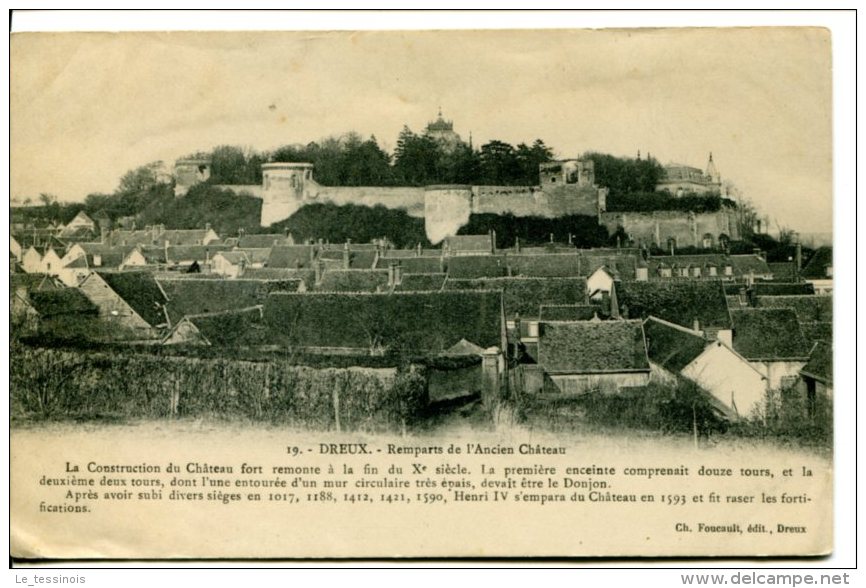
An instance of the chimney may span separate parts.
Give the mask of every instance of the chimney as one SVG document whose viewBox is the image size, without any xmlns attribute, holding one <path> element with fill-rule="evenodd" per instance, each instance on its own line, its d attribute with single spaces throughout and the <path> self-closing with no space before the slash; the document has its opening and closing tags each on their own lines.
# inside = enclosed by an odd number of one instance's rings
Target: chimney
<svg viewBox="0 0 866 588">
<path fill-rule="evenodd" d="M 395 266 L 394 273 L 394 285 L 397 286 L 402 283 L 402 269 L 401 262 L 397 261 Z"/>
<path fill-rule="evenodd" d="M 621 239 L 619 235 L 617 235 L 616 238 L 616 247 L 618 251 L 621 247 Z"/>
<path fill-rule="evenodd" d="M 491 229 L 490 231 L 491 249 L 491 254 L 495 254 L 496 252 L 496 234 L 495 230 Z"/>
<path fill-rule="evenodd" d="M 764 259 L 763 255 L 763 251 L 759 248 L 753 248 L 753 254 L 757 257 L 763 260 Z"/>
<path fill-rule="evenodd" d="M 210 231 L 212 228 L 212 226 L 210 222 L 206 222 L 208 223 L 205 223 L 205 229 L 206 231 Z"/>
<path fill-rule="evenodd" d="M 420 242 L 419 242 L 416 247 L 416 256 L 421 257 L 422 255 L 422 246 Z"/>
<path fill-rule="evenodd" d="M 549 240 L 551 244 L 554 243 L 554 235 L 555 234 L 551 233 L 549 235 Z"/>
<path fill-rule="evenodd" d="M 396 273 L 397 261 L 391 261 L 388 265 L 388 280 L 387 284 L 389 287 L 393 287 L 397 284 L 395 282 L 396 280 Z"/>
<path fill-rule="evenodd" d="M 620 310 L 621 318 L 625 319 L 629 319 L 629 308 L 627 304 L 623 304 Z"/>
<path fill-rule="evenodd" d="M 515 314 L 514 324 L 515 328 L 516 338 L 519 343 L 522 337 L 521 329 L 522 327 L 521 322 L 521 318 L 519 312 Z"/>
<path fill-rule="evenodd" d="M 100 228 L 100 243 L 105 244 L 107 240 L 108 231 L 107 231 L 106 227 L 102 226 Z"/>
<path fill-rule="evenodd" d="M 519 237 L 516 237 L 515 240 L 515 249 L 516 253 L 520 253 L 521 248 L 520 244 L 520 240 Z"/>
<path fill-rule="evenodd" d="M 699 332 L 701 331 L 700 326 L 700 322 L 698 318 L 694 318 L 693 321 L 693 331 Z"/>
<path fill-rule="evenodd" d="M 571 247 L 573 244 L 573 235 L 570 231 L 568 234 L 568 243 Z"/>
<path fill-rule="evenodd" d="M 210 265 L 209 247 L 205 247 L 205 257 L 206 255 L 205 261 L 206 265 Z"/>
<path fill-rule="evenodd" d="M 164 243 L 164 256 L 166 264 L 169 264 L 169 251 L 170 243 L 167 239 Z"/>
<path fill-rule="evenodd" d="M 349 245 L 348 241 L 344 244 L 343 253 L 343 269 L 350 269 L 351 259 Z"/>
<path fill-rule="evenodd" d="M 675 240 L 670 238 L 669 242 L 670 250 L 670 254 L 671 256 L 675 255 L 675 247 L 676 249 Z"/>
<path fill-rule="evenodd" d="M 324 270 L 323 265 L 324 265 L 322 261 L 317 261 L 319 262 L 314 263 L 315 273 L 315 285 L 320 285 L 322 281 L 323 271 Z"/>
<path fill-rule="evenodd" d="M 239 228 L 238 231 L 238 238 L 241 239 L 245 236 L 245 229 L 243 228 Z"/>
<path fill-rule="evenodd" d="M 295 268 L 296 270 L 300 269 L 301 265 L 301 262 L 299 258 L 296 258 L 294 262 Z"/>
<path fill-rule="evenodd" d="M 795 255 L 795 278 L 799 281 L 800 277 L 800 273 L 802 269 L 802 246 L 798 239 L 796 244 Z"/>
</svg>

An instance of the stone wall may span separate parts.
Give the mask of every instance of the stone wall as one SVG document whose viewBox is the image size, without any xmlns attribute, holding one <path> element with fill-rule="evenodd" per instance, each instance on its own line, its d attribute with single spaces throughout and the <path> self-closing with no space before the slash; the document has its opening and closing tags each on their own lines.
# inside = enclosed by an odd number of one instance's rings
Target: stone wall
<svg viewBox="0 0 866 588">
<path fill-rule="evenodd" d="M 587 215 L 594 216 L 598 214 L 599 189 L 594 187 L 581 187 L 573 185 L 561 185 L 555 187 L 547 186 L 543 187 L 485 186 L 473 186 L 472 191 L 472 212 L 476 214 L 501 214 L 510 213 L 516 216 L 535 216 L 553 218 L 570 215 Z"/>
<path fill-rule="evenodd" d="M 600 214 L 600 221 L 612 234 L 621 226 L 633 241 L 637 243 L 658 245 L 667 248 L 669 238 L 676 239 L 676 247 L 703 247 L 705 236 L 711 238 L 711 247 L 717 247 L 721 236 L 725 236 L 732 240 L 739 238 L 735 215 L 733 211 L 722 210 L 712 213 L 693 213 L 677 211 L 633 212 L 605 212 Z"/>
<path fill-rule="evenodd" d="M 368 187 L 364 186 L 354 187 L 333 187 L 316 185 L 308 190 L 307 202 L 331 202 L 338 205 L 352 204 L 370 206 L 382 205 L 391 209 L 403 209 L 412 217 L 423 218 L 425 214 L 425 189 L 421 187 Z"/>
</svg>

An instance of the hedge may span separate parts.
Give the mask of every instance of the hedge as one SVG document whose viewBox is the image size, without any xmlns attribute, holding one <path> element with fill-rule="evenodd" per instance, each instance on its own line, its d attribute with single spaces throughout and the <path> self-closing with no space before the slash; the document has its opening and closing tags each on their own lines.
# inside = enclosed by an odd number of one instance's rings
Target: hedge
<svg viewBox="0 0 866 588">
<path fill-rule="evenodd" d="M 105 353 L 16 346 L 13 350 L 10 371 L 10 412 L 12 420 L 37 419 L 72 419 L 205 417 L 283 423 L 321 429 L 393 431 L 414 423 L 427 405 L 426 379 L 423 366 L 411 366 L 405 369 L 337 368 L 318 369 L 291 365 L 283 361 L 248 362 L 231 359 L 203 359 L 131 353 Z"/>
</svg>

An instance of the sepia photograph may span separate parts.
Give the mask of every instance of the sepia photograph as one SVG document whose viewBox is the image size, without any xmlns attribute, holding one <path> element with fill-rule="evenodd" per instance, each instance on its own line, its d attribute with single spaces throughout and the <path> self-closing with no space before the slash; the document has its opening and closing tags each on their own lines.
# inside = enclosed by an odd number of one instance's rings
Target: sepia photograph
<svg viewBox="0 0 866 588">
<path fill-rule="evenodd" d="M 346 559 L 764 557 L 827 557 L 834 552 L 834 296 L 833 33 L 821 26 L 380 30 L 297 30 L 289 18 L 283 30 L 70 32 L 10 33 L 10 239 L 9 314 L 10 555 L 17 563 L 58 560 Z M 837 395 L 851 407 L 852 384 Z"/>
</svg>

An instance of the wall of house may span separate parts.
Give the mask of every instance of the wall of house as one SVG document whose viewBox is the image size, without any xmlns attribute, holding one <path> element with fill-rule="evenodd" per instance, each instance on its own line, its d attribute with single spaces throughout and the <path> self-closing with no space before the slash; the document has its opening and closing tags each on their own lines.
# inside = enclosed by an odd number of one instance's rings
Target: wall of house
<svg viewBox="0 0 866 588">
<path fill-rule="evenodd" d="M 788 378 L 799 378 L 799 373 L 806 363 L 805 361 L 756 361 L 751 363 L 768 378 L 768 387 L 774 390 L 780 390 L 783 386 L 783 378 L 788 382 L 793 382 L 796 380 L 788 380 Z"/>
<path fill-rule="evenodd" d="M 651 372 L 634 372 L 586 375 L 550 375 L 543 393 L 547 395 L 556 395 L 571 396 L 583 394 L 592 391 L 599 391 L 603 393 L 616 393 L 621 387 L 637 387 L 649 384 Z"/>
<path fill-rule="evenodd" d="M 710 346 L 691 363 L 682 370 L 682 374 L 709 392 L 721 403 L 741 416 L 746 417 L 764 406 L 766 399 L 767 379 L 745 360 L 724 344 L 717 342 Z"/>
<path fill-rule="evenodd" d="M 692 246 L 699 247 L 703 245 L 704 235 L 708 234 L 713 237 L 713 245 L 717 247 L 720 235 L 725 235 L 734 240 L 739 238 L 735 215 L 730 211 L 722 210 L 711 213 L 694 213 L 675 211 L 631 212 L 604 212 L 600 214 L 600 223 L 612 233 L 620 227 L 635 241 L 647 244 L 654 244 L 667 247 L 668 239 L 672 237 L 676 239 L 678 247 Z"/>
</svg>

